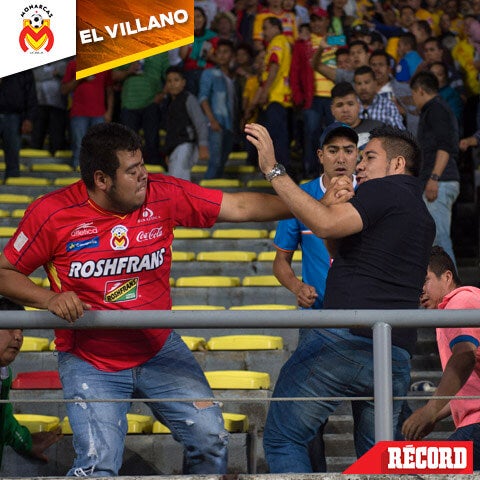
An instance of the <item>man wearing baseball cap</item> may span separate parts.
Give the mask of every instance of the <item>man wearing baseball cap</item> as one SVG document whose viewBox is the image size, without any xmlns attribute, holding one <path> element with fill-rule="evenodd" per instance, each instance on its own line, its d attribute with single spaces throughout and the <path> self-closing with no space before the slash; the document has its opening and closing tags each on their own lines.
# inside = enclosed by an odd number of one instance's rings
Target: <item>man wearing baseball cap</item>
<svg viewBox="0 0 480 480">
<path fill-rule="evenodd" d="M 413 136 L 408 132 L 385 126 L 373 130 L 357 168 L 358 189 L 354 193 L 351 181 L 345 176 L 334 178 L 320 203 L 303 191 L 286 175 L 282 166 L 276 163 L 273 147 L 267 131 L 257 124 L 246 125 L 247 139 L 258 148 L 260 169 L 295 216 L 320 237 L 334 243 L 328 248 L 334 259 L 327 277 L 323 309 L 415 309 L 423 286 L 431 247 L 435 234 L 435 225 L 422 199 L 422 186 L 417 178 L 420 167 L 420 150 Z M 274 397 L 316 397 L 313 402 L 272 402 L 264 430 L 264 449 L 271 473 L 303 473 L 312 471 L 308 450 L 308 443 L 338 406 L 340 401 L 323 401 L 317 397 L 369 397 L 373 395 L 373 344 L 371 328 L 316 328 L 311 330 L 282 369 L 274 391 Z M 392 392 L 394 397 L 406 395 L 410 382 L 410 357 L 416 341 L 416 330 L 411 328 L 392 328 Z M 360 457 L 375 444 L 373 401 L 352 401 L 356 454 Z M 397 424 L 402 402 L 397 400 L 393 406 L 393 425 Z M 326 131 L 324 142 L 339 129 Z"/>
</svg>

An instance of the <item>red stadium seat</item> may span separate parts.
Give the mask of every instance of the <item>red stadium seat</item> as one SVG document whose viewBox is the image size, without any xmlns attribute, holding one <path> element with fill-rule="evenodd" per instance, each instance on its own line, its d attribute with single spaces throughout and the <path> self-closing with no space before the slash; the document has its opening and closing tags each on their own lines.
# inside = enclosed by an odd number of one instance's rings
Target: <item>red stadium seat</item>
<svg viewBox="0 0 480 480">
<path fill-rule="evenodd" d="M 58 371 L 35 371 L 33 372 L 24 372 L 17 374 L 12 383 L 12 389 L 61 389 L 62 387 L 59 376 Z"/>
</svg>

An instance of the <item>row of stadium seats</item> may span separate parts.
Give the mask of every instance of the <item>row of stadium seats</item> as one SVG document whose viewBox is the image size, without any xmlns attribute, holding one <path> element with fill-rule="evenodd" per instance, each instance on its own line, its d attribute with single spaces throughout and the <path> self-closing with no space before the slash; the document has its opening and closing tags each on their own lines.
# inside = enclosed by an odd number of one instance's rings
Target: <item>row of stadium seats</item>
<svg viewBox="0 0 480 480">
<path fill-rule="evenodd" d="M 207 341 L 204 337 L 182 336 L 182 339 L 191 351 L 201 350 L 220 351 L 264 350 L 278 350 L 283 349 L 283 338 L 279 336 L 263 335 L 230 335 L 226 336 L 220 336 L 212 337 Z M 51 351 L 55 350 L 55 343 L 48 338 L 42 337 L 25 336 L 21 350 L 23 352 L 32 352 Z"/>
<path fill-rule="evenodd" d="M 208 371 L 204 372 L 211 389 L 232 390 L 268 390 L 271 385 L 270 375 L 264 372 L 241 370 L 223 370 L 219 371 Z M 58 370 L 42 371 L 19 372 L 12 382 L 12 390 L 58 390 L 62 388 Z"/>
<path fill-rule="evenodd" d="M 276 287 L 281 285 L 277 278 L 273 275 L 258 275 L 246 276 L 241 279 L 237 276 L 217 275 L 201 275 L 199 276 L 188 276 L 180 277 L 176 279 L 170 277 L 170 286 L 182 288 L 187 287 L 199 288 L 234 287 Z M 48 288 L 51 286 L 48 278 L 36 277 L 29 277 L 36 285 Z"/>
<path fill-rule="evenodd" d="M 63 434 L 72 435 L 72 431 L 68 417 L 64 417 L 61 422 L 59 417 L 54 416 L 31 414 L 16 414 L 15 417 L 20 424 L 28 428 L 31 434 L 44 431 L 52 431 L 56 429 L 60 426 Z M 169 428 L 160 422 L 155 420 L 152 416 L 128 413 L 127 416 L 128 429 L 126 434 L 167 434 L 171 433 Z M 222 412 L 226 431 L 233 433 L 239 433 L 248 431 L 249 424 L 247 416 L 243 414 Z"/>
</svg>

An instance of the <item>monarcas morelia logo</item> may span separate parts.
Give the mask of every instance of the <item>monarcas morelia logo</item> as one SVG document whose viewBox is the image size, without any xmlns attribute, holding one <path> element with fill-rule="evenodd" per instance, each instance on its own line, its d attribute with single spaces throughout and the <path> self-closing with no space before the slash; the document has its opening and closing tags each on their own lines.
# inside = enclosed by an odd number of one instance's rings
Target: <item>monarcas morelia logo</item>
<svg viewBox="0 0 480 480">
<path fill-rule="evenodd" d="M 27 7 L 22 11 L 21 15 L 23 22 L 23 27 L 19 36 L 19 42 L 21 49 L 25 52 L 30 51 L 30 53 L 40 53 L 49 52 L 53 46 L 54 40 L 54 36 L 50 26 L 52 14 L 46 5 L 39 4 L 37 5 L 31 5 Z"/>
</svg>

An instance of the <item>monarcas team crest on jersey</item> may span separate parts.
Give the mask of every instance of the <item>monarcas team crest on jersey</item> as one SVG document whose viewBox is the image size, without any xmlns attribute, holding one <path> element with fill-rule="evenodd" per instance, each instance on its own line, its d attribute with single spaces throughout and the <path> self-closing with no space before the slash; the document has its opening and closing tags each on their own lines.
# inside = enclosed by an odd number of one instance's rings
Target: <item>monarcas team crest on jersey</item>
<svg viewBox="0 0 480 480">
<path fill-rule="evenodd" d="M 117 225 L 111 229 L 112 235 L 110 243 L 113 250 L 124 250 L 128 247 L 129 243 L 128 232 L 128 228 L 122 225 Z"/>
<path fill-rule="evenodd" d="M 30 5 L 23 10 L 21 14 L 22 20 L 22 29 L 19 36 L 19 43 L 21 48 L 24 52 L 39 53 L 49 52 L 52 48 L 54 43 L 54 36 L 51 27 L 51 18 L 53 15 L 47 6 L 42 4 Z"/>
</svg>

